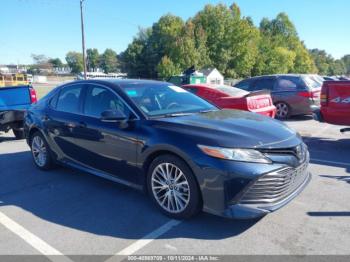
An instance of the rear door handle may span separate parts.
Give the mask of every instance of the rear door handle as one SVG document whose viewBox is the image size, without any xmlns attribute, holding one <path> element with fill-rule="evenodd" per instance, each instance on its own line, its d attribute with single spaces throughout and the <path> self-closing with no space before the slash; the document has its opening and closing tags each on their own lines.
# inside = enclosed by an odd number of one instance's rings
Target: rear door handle
<svg viewBox="0 0 350 262">
<path fill-rule="evenodd" d="M 65 126 L 69 128 L 75 128 L 76 126 L 76 124 L 74 123 L 68 122 L 70 123 L 65 123 Z"/>
</svg>

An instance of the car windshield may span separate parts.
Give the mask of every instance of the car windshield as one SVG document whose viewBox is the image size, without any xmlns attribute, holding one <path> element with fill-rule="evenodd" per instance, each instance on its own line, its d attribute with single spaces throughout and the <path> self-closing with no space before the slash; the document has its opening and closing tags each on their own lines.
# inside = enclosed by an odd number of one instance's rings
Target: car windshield
<svg viewBox="0 0 350 262">
<path fill-rule="evenodd" d="M 131 83 L 120 85 L 123 90 L 144 113 L 149 116 L 156 116 L 189 114 L 199 112 L 219 110 L 218 108 L 193 94 L 177 86 L 167 83 Z"/>
<path fill-rule="evenodd" d="M 246 95 L 250 93 L 249 92 L 238 88 L 224 85 L 218 85 L 220 86 L 216 86 L 216 89 L 228 95 L 236 97 L 241 97 Z"/>
</svg>

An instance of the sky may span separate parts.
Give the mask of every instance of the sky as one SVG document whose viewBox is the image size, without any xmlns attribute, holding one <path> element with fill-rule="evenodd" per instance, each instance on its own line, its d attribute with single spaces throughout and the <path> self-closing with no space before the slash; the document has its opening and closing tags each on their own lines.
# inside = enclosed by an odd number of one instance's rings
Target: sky
<svg viewBox="0 0 350 262">
<path fill-rule="evenodd" d="M 324 49 L 334 57 L 339 58 L 346 54 L 350 54 L 350 0 L 230 0 L 172 0 L 85 0 L 84 6 L 85 18 L 86 44 L 87 48 L 98 48 L 101 53 L 107 48 L 111 48 L 118 52 L 124 51 L 137 33 L 139 27 L 149 27 L 163 15 L 169 13 L 179 16 L 185 20 L 194 15 L 207 4 L 223 3 L 230 5 L 234 2 L 238 4 L 243 16 L 251 16 L 257 26 L 264 16 L 271 19 L 281 12 L 286 12 L 295 25 L 300 37 L 305 43 L 308 48 L 315 48 Z M 59 57 L 64 61 L 65 54 L 69 51 L 81 51 L 81 36 L 79 0 L 0 0 L 0 64 L 27 64 L 32 63 L 31 54 L 44 54 L 49 57 Z"/>
</svg>

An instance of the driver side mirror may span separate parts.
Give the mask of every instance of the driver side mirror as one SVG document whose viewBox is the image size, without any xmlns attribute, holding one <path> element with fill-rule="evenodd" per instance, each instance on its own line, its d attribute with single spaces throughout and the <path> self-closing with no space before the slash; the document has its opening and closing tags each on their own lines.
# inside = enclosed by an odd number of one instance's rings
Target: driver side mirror
<svg viewBox="0 0 350 262">
<path fill-rule="evenodd" d="M 115 122 L 122 121 L 127 119 L 127 116 L 122 112 L 118 110 L 107 110 L 101 113 L 101 121 L 106 122 Z"/>
</svg>

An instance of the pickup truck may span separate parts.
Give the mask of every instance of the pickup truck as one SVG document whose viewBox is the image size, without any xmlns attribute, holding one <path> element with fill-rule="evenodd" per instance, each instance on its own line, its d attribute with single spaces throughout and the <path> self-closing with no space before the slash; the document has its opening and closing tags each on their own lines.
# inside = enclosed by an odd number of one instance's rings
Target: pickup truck
<svg viewBox="0 0 350 262">
<path fill-rule="evenodd" d="M 0 88 L 0 132 L 8 132 L 11 128 L 14 134 L 17 139 L 23 139 L 24 137 L 23 124 L 24 114 L 27 109 L 33 103 L 37 102 L 37 98 L 35 90 L 30 86 L 17 86 L 13 87 L 4 87 Z"/>
<path fill-rule="evenodd" d="M 350 81 L 324 81 L 321 92 L 321 104 L 320 108 L 315 108 L 313 114 L 315 119 L 321 122 L 325 122 L 337 125 L 350 126 Z M 350 131 L 350 128 L 343 128 L 340 132 Z"/>
</svg>

